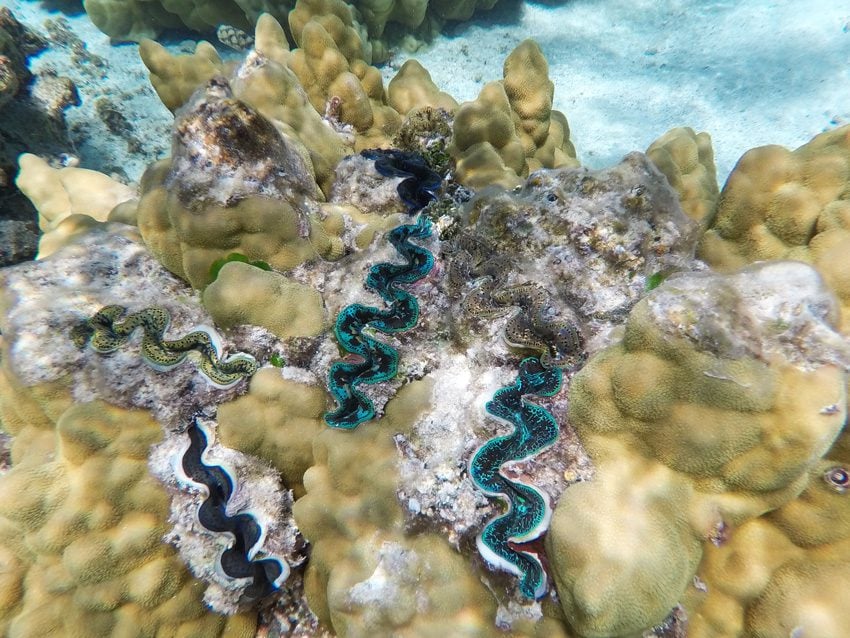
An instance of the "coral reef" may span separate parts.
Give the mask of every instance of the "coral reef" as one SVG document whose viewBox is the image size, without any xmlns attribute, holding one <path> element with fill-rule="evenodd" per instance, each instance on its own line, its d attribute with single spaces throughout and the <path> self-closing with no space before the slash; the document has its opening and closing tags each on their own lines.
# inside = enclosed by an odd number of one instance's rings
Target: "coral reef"
<svg viewBox="0 0 850 638">
<path fill-rule="evenodd" d="M 124 634 L 151 637 L 161 633 L 248 638 L 255 633 L 256 614 L 249 613 L 226 617 L 211 613 L 203 604 L 201 583 L 192 578 L 175 549 L 160 541 L 168 526 L 169 499 L 163 487 L 147 471 L 148 448 L 162 436 L 161 429 L 144 410 L 124 410 L 100 401 L 71 404 L 55 418 L 49 413 L 72 399 L 55 390 L 53 401 L 38 408 L 23 395 L 15 398 L 19 410 L 28 403 L 33 407 L 15 433 L 14 466 L 0 480 L 0 562 L 2 566 L 3 603 L 0 612 L 0 630 L 7 635 L 103 636 Z M 3 400 L 3 425 L 13 427 L 8 397 Z"/>
<path fill-rule="evenodd" d="M 177 23 L 213 28 L 239 45 L 255 22 L 253 47 L 239 64 L 226 64 L 203 42 L 189 56 L 173 56 L 149 40 L 140 47 L 157 93 L 175 115 L 171 157 L 150 165 L 137 192 L 101 174 L 24 155 L 18 180 L 38 208 L 46 235 L 40 260 L 0 271 L 0 443 L 8 446 L 8 467 L 0 467 L 0 630 L 13 635 L 181 635 L 629 637 L 645 634 L 711 636 L 838 635 L 848 623 L 846 605 L 850 439 L 845 431 L 850 347 L 845 335 L 847 128 L 830 131 L 794 152 L 770 147 L 749 152 L 718 196 L 709 137 L 682 127 L 604 171 L 578 168 L 566 118 L 552 109 L 553 86 L 539 45 L 523 41 L 505 60 L 502 80 L 485 85 L 478 99 L 458 106 L 418 63 L 407 63 L 386 88 L 372 62 L 387 54 L 381 36 L 388 20 L 429 29 L 435 16 L 466 18 L 476 3 L 360 4 L 312 0 L 274 7 L 288 30 L 256 4 L 193 5 L 87 0 L 88 11 L 116 33 L 132 34 Z M 364 283 L 385 305 L 364 304 Z"/>
<path fill-rule="evenodd" d="M 651 144 L 645 153 L 666 177 L 679 196 L 682 208 L 693 220 L 700 222 L 708 222 L 713 216 L 719 196 L 713 152 L 710 136 L 706 132 L 696 133 L 688 127 L 678 127 L 667 132 Z"/>
<path fill-rule="evenodd" d="M 849 457 L 846 452 L 846 431 L 827 456 L 811 468 L 809 484 L 799 497 L 767 515 L 746 523 L 733 531 L 723 543 L 708 545 L 693 586 L 689 590 L 687 598 L 690 610 L 689 635 L 701 638 L 710 636 L 781 635 L 790 627 L 798 627 L 809 636 L 839 636 L 850 619 L 847 607 L 838 591 L 846 585 L 847 540 L 850 529 L 850 503 L 847 498 Z"/>
<path fill-rule="evenodd" d="M 225 40 L 235 40 L 245 46 L 246 38 L 230 34 L 251 29 L 263 15 L 267 14 L 284 23 L 288 23 L 295 43 L 302 47 L 301 33 L 304 24 L 311 19 L 320 22 L 341 46 L 346 43 L 354 47 L 357 56 L 371 63 L 387 60 L 389 47 L 383 32 L 389 22 L 406 31 L 426 38 L 447 20 L 460 21 L 470 19 L 476 10 L 492 8 L 496 0 L 466 0 L 461 3 L 448 3 L 442 0 L 406 2 L 391 0 L 358 0 L 348 3 L 337 0 L 299 0 L 295 2 L 251 2 L 247 0 L 211 0 L 190 5 L 184 5 L 166 0 L 145 1 L 135 0 L 84 0 L 84 6 L 90 18 L 98 28 L 116 40 L 131 41 L 153 38 L 166 29 L 185 28 L 205 33 L 223 29 Z"/>
</svg>

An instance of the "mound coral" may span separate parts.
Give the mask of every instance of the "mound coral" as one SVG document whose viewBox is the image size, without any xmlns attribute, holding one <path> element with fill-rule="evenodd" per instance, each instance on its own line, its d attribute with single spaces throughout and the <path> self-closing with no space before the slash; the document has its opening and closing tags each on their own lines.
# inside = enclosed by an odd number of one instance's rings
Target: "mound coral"
<svg viewBox="0 0 850 638">
<path fill-rule="evenodd" d="M 45 438 L 52 441 L 39 456 L 21 446 L 27 432 L 17 431 L 18 444 L 11 469 L 0 479 L 0 560 L 3 566 L 3 603 L 0 609 L 0 625 L 4 634 L 26 636 L 52 634 L 68 636 L 116 635 L 154 636 L 162 633 L 250 638 L 255 633 L 256 613 L 226 617 L 210 612 L 203 603 L 203 585 L 189 574 L 175 550 L 160 541 L 168 526 L 169 498 L 162 486 L 147 471 L 148 448 L 162 436 L 160 427 L 145 411 L 120 409 L 102 402 L 75 404 L 63 412 L 51 429 L 50 418 L 42 412 Z M 4 426 L 12 424 L 4 413 Z"/>
<path fill-rule="evenodd" d="M 794 500 L 807 486 L 810 474 L 840 433 L 846 417 L 847 366 L 850 348 L 835 330 L 839 308 L 816 271 L 799 262 L 769 262 L 733 274 L 683 274 L 670 279 L 636 305 L 629 318 L 622 341 L 599 353 L 574 377 L 570 391 L 570 420 L 597 465 L 594 481 L 571 486 L 558 502 L 547 539 L 548 552 L 565 615 L 582 636 L 626 636 L 659 623 L 686 592 L 709 540 Z"/>
<path fill-rule="evenodd" d="M 694 220 L 700 222 L 708 222 L 714 214 L 719 194 L 710 136 L 705 131 L 698 134 L 688 127 L 673 128 L 653 142 L 645 153 L 666 177 L 679 196 L 683 210 Z"/>
<path fill-rule="evenodd" d="M 264 13 L 289 24 L 296 43 L 301 46 L 300 31 L 305 22 L 315 18 L 330 32 L 341 46 L 344 42 L 367 62 L 387 60 L 389 48 L 383 36 L 386 25 L 392 22 L 407 31 L 427 36 L 447 20 L 468 20 L 476 10 L 492 8 L 496 0 L 466 0 L 460 3 L 448 3 L 443 0 L 404 2 L 393 0 L 358 0 L 348 3 L 337 0 L 299 0 L 295 2 L 251 2 L 247 0 L 211 0 L 186 5 L 168 0 L 85 0 L 84 7 L 92 21 L 100 30 L 116 40 L 133 41 L 155 37 L 165 29 L 188 28 L 202 33 L 211 32 L 221 25 L 242 30 L 250 30 Z"/>
<path fill-rule="evenodd" d="M 318 198 L 319 193 L 306 159 L 264 116 L 243 102 L 234 99 L 226 82 L 214 78 L 175 124 L 174 157 L 149 168 L 142 180 L 142 194 L 138 209 L 138 224 L 147 245 L 171 271 L 201 289 L 211 281 L 210 269 L 214 261 L 236 250 L 250 259 L 265 261 L 275 268 L 285 271 L 315 257 L 338 258 L 344 251 L 335 219 L 320 219 L 308 206 L 308 198 Z"/>
<path fill-rule="evenodd" d="M 842 303 L 842 331 L 850 330 L 850 272 L 843 257 L 850 248 L 850 206 L 846 197 L 850 184 L 850 124 L 821 134 L 793 152 L 779 146 L 766 146 L 750 150 L 741 157 L 721 193 L 718 208 L 700 245 L 699 254 L 712 267 L 721 271 L 735 269 L 757 260 L 780 259 L 796 259 L 815 265 Z"/>
</svg>

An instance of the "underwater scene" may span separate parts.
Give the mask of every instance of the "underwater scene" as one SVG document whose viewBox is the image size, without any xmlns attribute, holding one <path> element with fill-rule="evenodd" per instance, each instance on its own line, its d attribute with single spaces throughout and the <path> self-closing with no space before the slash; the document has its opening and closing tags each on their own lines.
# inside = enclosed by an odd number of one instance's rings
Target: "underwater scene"
<svg viewBox="0 0 850 638">
<path fill-rule="evenodd" d="M 478 638 L 850 638 L 850 432 L 847 427 L 850 376 L 850 4 L 825 0 L 0 0 L 0 636 L 11 638 Z"/>
</svg>

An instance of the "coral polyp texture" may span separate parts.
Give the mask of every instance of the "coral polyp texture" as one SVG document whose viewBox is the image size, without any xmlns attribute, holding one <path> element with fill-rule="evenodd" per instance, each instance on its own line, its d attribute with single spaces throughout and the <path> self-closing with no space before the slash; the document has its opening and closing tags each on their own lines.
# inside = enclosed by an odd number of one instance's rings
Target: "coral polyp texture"
<svg viewBox="0 0 850 638">
<path fill-rule="evenodd" d="M 779 146 L 765 146 L 750 150 L 741 157 L 723 189 L 716 212 L 700 245 L 700 256 L 715 269 L 726 271 L 758 260 L 775 259 L 794 259 L 815 265 L 842 303 L 842 331 L 850 330 L 850 270 L 844 257 L 850 249 L 850 205 L 847 194 L 850 183 L 850 124 L 821 134 L 793 152 Z"/>
<path fill-rule="evenodd" d="M 824 133 L 794 152 L 769 146 L 747 152 L 718 195 L 709 135 L 680 127 L 606 170 L 579 168 L 566 117 L 552 108 L 554 88 L 540 46 L 520 43 L 475 100 L 458 105 L 418 63 L 407 62 L 386 87 L 372 62 L 387 54 L 381 29 L 389 22 L 432 26 L 434 12 L 451 19 L 468 16 L 476 3 L 346 4 L 336 0 L 301 0 L 294 6 L 193 6 L 87 0 L 88 11 L 117 35 L 134 36 L 179 23 L 235 34 L 256 22 L 252 47 L 238 63 L 225 63 L 207 42 L 183 57 L 150 40 L 139 46 L 156 92 L 174 116 L 171 156 L 149 165 L 137 190 L 82 168 L 55 169 L 35 155 L 22 155 L 18 182 L 39 210 L 45 235 L 38 260 L 0 270 L 0 633 L 12 636 L 498 636 L 575 638 L 841 636 L 849 625 L 850 441 L 846 428 L 850 347 L 847 335 L 848 126 Z"/>
<path fill-rule="evenodd" d="M 547 410 L 523 398 L 528 395 L 551 396 L 560 389 L 562 376 L 559 368 L 545 368 L 537 358 L 528 358 L 521 362 L 518 376 L 514 383 L 498 390 L 485 407 L 489 415 L 514 427 L 513 433 L 489 440 L 477 450 L 470 461 L 470 476 L 477 486 L 490 496 L 501 496 L 508 500 L 508 512 L 487 523 L 477 539 L 478 549 L 487 562 L 497 568 L 511 572 L 519 577 L 519 590 L 528 598 L 541 598 L 547 590 L 547 580 L 540 559 L 531 552 L 515 549 L 515 545 L 534 540 L 546 531 L 551 517 L 551 508 L 546 496 L 533 486 L 510 480 L 502 474 L 502 466 L 507 462 L 525 460 L 553 444 L 557 438 L 559 430 L 557 422 Z"/>
<path fill-rule="evenodd" d="M 837 331 L 838 304 L 815 270 L 800 262 L 766 262 L 731 274 L 698 273 L 673 276 L 633 308 L 620 341 L 599 353 L 574 377 L 570 390 L 570 420 L 595 463 L 595 480 L 569 487 L 557 505 L 546 541 L 562 607 L 582 636 L 625 636 L 659 623 L 685 594 L 712 539 L 721 544 L 729 530 L 742 529 L 766 513 L 796 503 L 841 430 L 846 420 L 848 344 Z"/>
</svg>

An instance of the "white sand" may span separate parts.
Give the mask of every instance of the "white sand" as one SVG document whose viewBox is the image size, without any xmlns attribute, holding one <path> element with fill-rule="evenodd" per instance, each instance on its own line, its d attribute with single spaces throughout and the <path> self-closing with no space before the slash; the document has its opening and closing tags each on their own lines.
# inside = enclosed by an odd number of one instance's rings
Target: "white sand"
<svg viewBox="0 0 850 638">
<path fill-rule="evenodd" d="M 414 55 L 428 68 L 437 84 L 460 100 L 474 99 L 484 82 L 501 78 L 503 59 L 523 38 L 534 37 L 545 51 L 555 86 L 555 107 L 567 114 L 581 162 L 594 168 L 614 164 L 630 150 L 645 150 L 649 143 L 671 127 L 685 125 L 712 134 L 721 185 L 739 157 L 748 148 L 772 142 L 795 148 L 821 131 L 850 121 L 850 5 L 834 0 L 565 0 L 558 6 L 501 1 L 512 8 L 482 13 L 471 22 L 448 27 L 449 33 Z M 58 47 L 31 61 L 35 71 L 48 65 L 77 82 L 83 105 L 66 111 L 76 145 L 66 151 L 79 155 L 83 166 L 109 172 L 119 166 L 130 179 L 137 180 L 147 162 L 168 153 L 170 116 L 152 92 L 135 45 L 114 46 L 82 15 L 68 18 L 74 33 L 83 39 L 90 51 L 108 60 L 102 70 L 73 64 L 68 50 Z M 103 95 L 118 103 L 144 146 L 144 155 L 129 153 L 124 140 L 109 133 L 95 113 L 93 103 Z M 43 32 L 43 20 L 63 16 L 31 0 L 2 0 L 18 18 Z M 400 51 L 383 71 L 387 80 L 409 55 Z"/>
<path fill-rule="evenodd" d="M 550 64 L 550 76 L 555 84 L 555 107 L 567 114 L 581 163 L 595 168 L 610 165 L 632 150 L 642 150 L 669 128 L 683 125 L 711 133 L 721 185 L 743 151 L 756 146 L 774 143 L 796 148 L 821 131 L 850 121 L 850 4 L 829 0 L 567 0 L 559 6 L 526 4 L 514 11 L 514 22 L 490 25 L 485 12 L 467 26 L 456 28 L 457 37 L 440 36 L 429 49 L 395 56 L 393 67 L 414 56 L 430 71 L 436 84 L 459 100 L 474 99 L 483 82 L 501 78 L 504 56 L 524 38 L 533 37 L 541 46 Z"/>
</svg>

